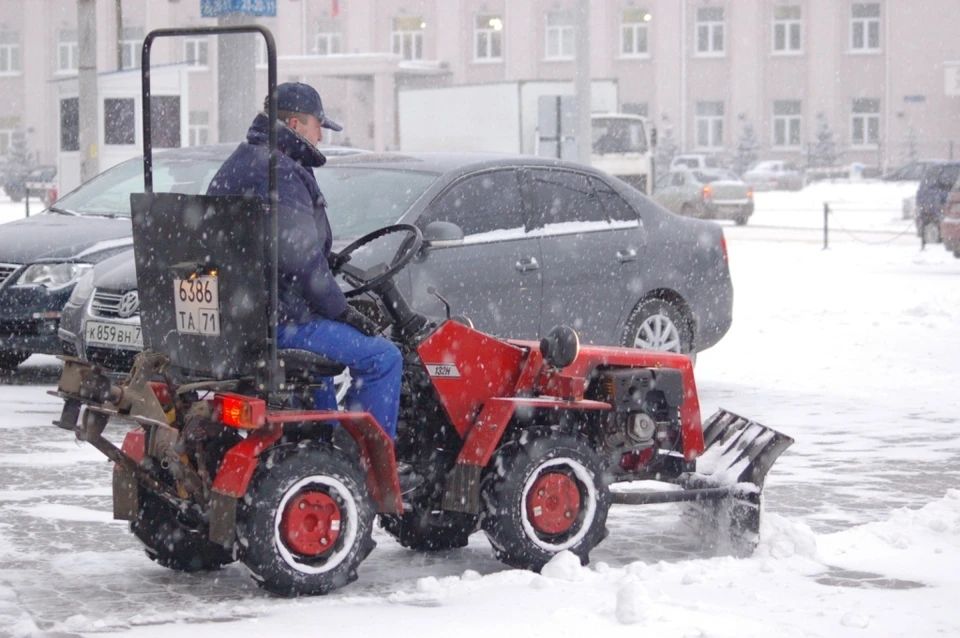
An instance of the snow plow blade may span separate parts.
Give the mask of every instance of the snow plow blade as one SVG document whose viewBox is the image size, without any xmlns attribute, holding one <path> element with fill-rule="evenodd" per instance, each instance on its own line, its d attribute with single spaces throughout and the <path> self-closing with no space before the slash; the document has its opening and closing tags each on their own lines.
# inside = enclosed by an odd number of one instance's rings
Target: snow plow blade
<svg viewBox="0 0 960 638">
<path fill-rule="evenodd" d="M 697 473 L 691 476 L 692 487 L 718 487 L 749 483 L 761 491 L 767 473 L 783 451 L 795 441 L 790 437 L 726 410 L 720 409 L 704 423 L 703 431 L 705 451 L 697 461 Z"/>
</svg>

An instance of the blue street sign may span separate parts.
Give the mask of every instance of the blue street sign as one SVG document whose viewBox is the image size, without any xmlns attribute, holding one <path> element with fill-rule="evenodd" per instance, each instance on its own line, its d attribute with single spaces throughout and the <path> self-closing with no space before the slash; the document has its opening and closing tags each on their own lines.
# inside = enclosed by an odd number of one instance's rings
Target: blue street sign
<svg viewBox="0 0 960 638">
<path fill-rule="evenodd" d="M 921 103 L 925 102 L 925 95 L 904 95 L 904 102 L 909 103 Z"/>
<path fill-rule="evenodd" d="M 215 17 L 232 13 L 237 13 L 258 16 L 276 17 L 276 0 L 201 0 L 201 17 Z"/>
</svg>

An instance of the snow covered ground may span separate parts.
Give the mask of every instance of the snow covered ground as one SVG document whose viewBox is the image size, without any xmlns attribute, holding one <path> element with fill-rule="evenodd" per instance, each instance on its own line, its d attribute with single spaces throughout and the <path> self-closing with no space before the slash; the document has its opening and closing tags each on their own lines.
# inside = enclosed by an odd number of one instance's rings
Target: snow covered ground
<svg viewBox="0 0 960 638">
<path fill-rule="evenodd" d="M 900 219 L 902 193 L 894 184 L 820 184 L 797 193 L 757 193 L 757 213 L 747 227 L 725 226 L 736 293 L 734 327 L 718 346 L 700 355 L 696 371 L 705 416 L 721 405 L 785 432 L 797 440 L 768 474 L 761 546 L 751 559 L 713 555 L 679 519 L 679 505 L 612 508 L 609 537 L 595 550 L 587 568 L 562 553 L 540 575 L 508 569 L 494 560 L 483 534 L 474 535 L 467 549 L 422 555 L 401 548 L 378 529 L 378 547 L 363 564 L 358 582 L 327 597 L 289 601 L 266 596 L 236 564 L 211 575 L 184 575 L 166 571 L 147 560 L 133 538 L 110 515 L 110 466 L 90 446 L 77 446 L 70 435 L 49 424 L 59 413 L 59 402 L 45 393 L 57 375 L 55 359 L 35 357 L 0 389 L 0 636 L 66 635 L 199 636 L 221 630 L 236 635 L 279 636 L 325 632 L 348 636 L 639 636 L 960 636 L 960 484 L 960 262 L 937 245 L 921 252 L 908 220 Z M 837 219 L 849 232 L 832 233 L 830 250 L 821 250 L 823 199 L 836 202 Z M 0 221 L 10 207 L 0 203 Z"/>
</svg>

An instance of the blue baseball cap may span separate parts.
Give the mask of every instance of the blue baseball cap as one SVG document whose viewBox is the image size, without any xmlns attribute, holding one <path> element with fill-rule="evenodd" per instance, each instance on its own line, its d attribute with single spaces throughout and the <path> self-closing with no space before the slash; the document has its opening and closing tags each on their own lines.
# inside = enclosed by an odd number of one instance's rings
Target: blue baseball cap
<svg viewBox="0 0 960 638">
<path fill-rule="evenodd" d="M 320 95 L 314 88 L 306 84 L 297 82 L 290 82 L 277 85 L 277 108 L 281 111 L 288 111 L 307 114 L 317 117 L 322 127 L 335 131 L 342 131 L 342 126 L 325 116 Z M 268 110 L 268 99 L 265 103 L 265 110 Z"/>
</svg>

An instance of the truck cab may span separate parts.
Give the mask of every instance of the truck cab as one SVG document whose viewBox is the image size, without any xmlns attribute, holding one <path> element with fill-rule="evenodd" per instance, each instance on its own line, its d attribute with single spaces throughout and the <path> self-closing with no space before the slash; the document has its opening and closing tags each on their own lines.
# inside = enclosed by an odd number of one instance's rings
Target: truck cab
<svg viewBox="0 0 960 638">
<path fill-rule="evenodd" d="M 650 195 L 652 184 L 652 146 L 647 137 L 648 122 L 643 116 L 621 113 L 595 113 L 591 115 L 592 141 L 591 166 L 615 176 L 646 194 Z"/>
</svg>

